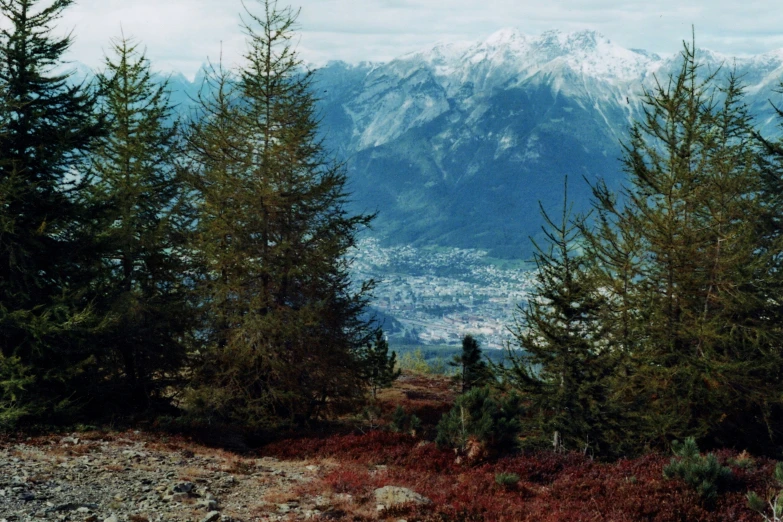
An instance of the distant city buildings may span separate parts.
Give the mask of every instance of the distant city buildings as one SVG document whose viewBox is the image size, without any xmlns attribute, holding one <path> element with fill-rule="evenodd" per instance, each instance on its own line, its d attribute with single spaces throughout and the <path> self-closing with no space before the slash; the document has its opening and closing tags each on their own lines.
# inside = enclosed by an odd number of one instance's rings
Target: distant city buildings
<svg viewBox="0 0 783 522">
<path fill-rule="evenodd" d="M 399 247 L 381 247 L 376 239 L 364 239 L 354 254 L 353 270 L 357 281 L 373 278 L 377 284 L 372 306 L 400 324 L 392 326 L 384 325 L 391 342 L 430 344 L 459 344 L 463 336 L 469 333 L 479 338 L 485 348 L 502 348 L 511 335 L 508 329 L 514 322 L 514 315 L 519 306 L 525 304 L 532 277 L 530 269 L 522 263 L 508 263 L 511 268 L 497 266 L 498 261 L 488 257 L 485 251 L 466 249 L 422 249 L 409 246 Z"/>
</svg>

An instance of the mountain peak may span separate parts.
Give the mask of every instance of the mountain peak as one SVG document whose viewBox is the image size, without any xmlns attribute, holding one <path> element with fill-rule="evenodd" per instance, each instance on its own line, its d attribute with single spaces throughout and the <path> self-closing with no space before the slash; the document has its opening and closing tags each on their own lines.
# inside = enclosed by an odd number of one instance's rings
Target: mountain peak
<svg viewBox="0 0 783 522">
<path fill-rule="evenodd" d="M 485 45 L 490 46 L 505 46 L 520 42 L 525 42 L 527 39 L 526 35 L 519 32 L 516 28 L 508 27 L 499 30 L 491 34 L 484 42 Z"/>
</svg>

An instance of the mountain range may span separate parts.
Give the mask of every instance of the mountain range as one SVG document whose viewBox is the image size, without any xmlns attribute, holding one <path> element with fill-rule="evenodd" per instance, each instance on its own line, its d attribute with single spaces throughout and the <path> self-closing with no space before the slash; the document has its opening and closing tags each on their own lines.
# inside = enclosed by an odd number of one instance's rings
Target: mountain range
<svg viewBox="0 0 783 522">
<path fill-rule="evenodd" d="M 379 212 L 372 233 L 386 245 L 440 246 L 486 249 L 495 257 L 524 258 L 532 252 L 529 237 L 539 236 L 542 222 L 538 203 L 553 214 L 562 209 L 564 180 L 568 176 L 568 197 L 576 212 L 589 208 L 590 184 L 603 178 L 611 188 L 619 188 L 624 178 L 621 145 L 631 124 L 642 115 L 641 94 L 658 82 L 665 83 L 681 64 L 678 56 L 664 57 L 638 49 L 625 49 L 593 30 L 568 33 L 551 31 L 532 37 L 511 29 L 504 29 L 477 43 L 442 44 L 383 63 L 348 64 L 334 61 L 316 70 L 314 83 L 321 117 L 321 131 L 327 147 L 347 166 L 354 210 Z M 705 50 L 696 52 L 704 74 L 737 72 L 746 86 L 746 100 L 761 132 L 769 137 L 780 133 L 770 100 L 783 99 L 776 91 L 783 77 L 783 49 L 759 55 L 732 57 Z M 170 76 L 174 102 L 186 111 L 202 81 Z"/>
</svg>

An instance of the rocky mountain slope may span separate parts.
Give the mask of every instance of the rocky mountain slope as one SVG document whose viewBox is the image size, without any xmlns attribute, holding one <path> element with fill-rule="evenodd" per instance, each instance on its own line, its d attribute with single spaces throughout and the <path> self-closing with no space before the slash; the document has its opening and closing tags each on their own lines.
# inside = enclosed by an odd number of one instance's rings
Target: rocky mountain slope
<svg viewBox="0 0 783 522">
<path fill-rule="evenodd" d="M 601 178 L 617 189 L 623 179 L 620 144 L 632 122 L 641 115 L 641 93 L 658 81 L 664 82 L 678 66 L 677 56 L 665 58 L 639 50 L 624 49 L 596 32 L 561 33 L 553 30 L 534 38 L 509 29 L 497 32 L 484 41 L 465 45 L 441 45 L 382 64 L 331 64 L 317 72 L 328 144 L 348 161 L 357 208 L 380 210 L 376 230 L 388 243 L 486 248 L 496 255 L 516 257 L 530 253 L 528 237 L 539 233 L 538 201 L 553 212 L 562 204 L 564 176 L 569 176 L 569 196 L 578 211 L 588 208 L 589 184 Z M 698 52 L 705 75 L 722 67 L 721 75 L 735 69 L 748 87 L 748 101 L 764 133 L 773 134 L 777 131 L 769 100 L 783 75 L 783 50 L 757 56 L 734 59 L 708 51 Z"/>
</svg>

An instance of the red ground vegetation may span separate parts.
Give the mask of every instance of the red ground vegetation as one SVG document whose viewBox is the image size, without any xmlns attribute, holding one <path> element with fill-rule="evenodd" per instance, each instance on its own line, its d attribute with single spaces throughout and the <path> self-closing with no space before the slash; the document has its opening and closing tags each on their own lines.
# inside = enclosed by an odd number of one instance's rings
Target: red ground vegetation
<svg viewBox="0 0 783 522">
<path fill-rule="evenodd" d="M 774 486 L 771 476 L 774 462 L 767 459 L 746 460 L 743 468 L 736 463 L 737 453 L 729 451 L 717 452 L 720 462 L 731 467 L 734 478 L 728 489 L 721 492 L 714 506 L 704 506 L 696 493 L 681 481 L 664 479 L 662 471 L 670 456 L 655 455 L 609 463 L 598 462 L 579 454 L 557 454 L 550 452 L 512 455 L 473 465 L 456 463 L 455 454 L 421 438 L 377 429 L 363 433 L 281 441 L 262 448 L 263 454 L 288 459 L 327 459 L 334 464 L 311 489 L 322 488 L 331 492 L 352 495 L 360 503 L 371 504 L 373 489 L 386 485 L 406 486 L 433 500 L 430 506 L 396 508 L 379 513 L 378 518 L 387 520 L 456 521 L 532 521 L 541 522 L 570 521 L 653 521 L 657 522 L 692 521 L 760 521 L 762 516 L 748 509 L 745 494 L 752 490 L 763 495 Z M 451 401 L 446 380 L 424 381 L 403 380 L 403 389 L 388 393 L 385 399 L 397 401 L 411 413 L 427 412 L 430 424 L 436 411 L 446 411 Z M 496 483 L 495 478 L 500 472 L 519 475 L 519 483 L 505 486 Z M 367 520 L 366 515 L 346 513 L 344 520 Z M 387 404 L 382 408 L 386 413 L 395 405 Z M 419 395 L 413 388 L 423 386 Z M 367 513 L 367 504 L 361 511 Z"/>
</svg>

